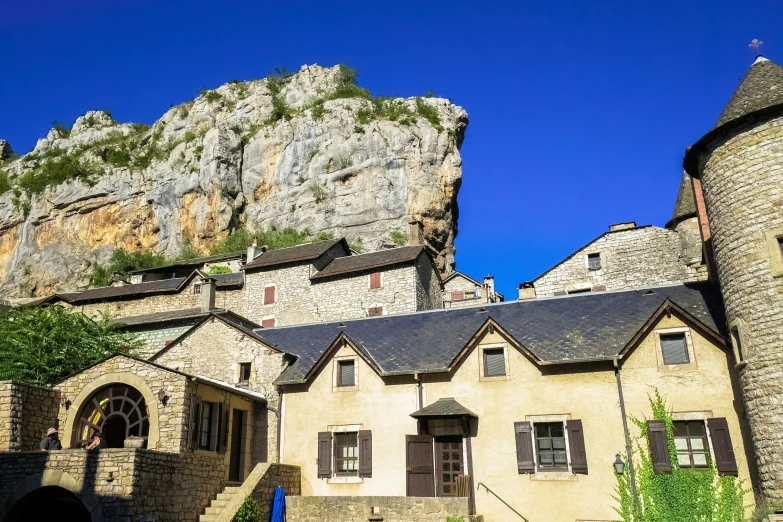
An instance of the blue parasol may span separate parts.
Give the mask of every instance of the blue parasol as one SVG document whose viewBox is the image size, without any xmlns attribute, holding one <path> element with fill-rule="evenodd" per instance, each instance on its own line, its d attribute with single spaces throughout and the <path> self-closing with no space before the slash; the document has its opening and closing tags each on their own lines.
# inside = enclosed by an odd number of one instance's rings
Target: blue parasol
<svg viewBox="0 0 783 522">
<path fill-rule="evenodd" d="M 275 493 L 273 504 L 272 514 L 271 518 L 271 522 L 286 522 L 286 514 L 285 496 L 283 487 L 278 486 Z"/>
</svg>

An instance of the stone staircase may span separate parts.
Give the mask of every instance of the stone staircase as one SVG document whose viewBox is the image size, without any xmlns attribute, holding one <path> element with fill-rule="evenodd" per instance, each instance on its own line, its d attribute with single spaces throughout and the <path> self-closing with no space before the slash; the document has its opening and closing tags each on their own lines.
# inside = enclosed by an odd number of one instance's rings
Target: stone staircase
<svg viewBox="0 0 783 522">
<path fill-rule="evenodd" d="M 216 498 L 211 502 L 209 507 L 206 507 L 205 514 L 200 515 L 199 522 L 216 522 L 221 518 L 220 516 L 224 509 L 236 496 L 240 492 L 241 486 L 235 486 L 233 487 L 227 487 L 220 493 L 218 493 Z"/>
</svg>

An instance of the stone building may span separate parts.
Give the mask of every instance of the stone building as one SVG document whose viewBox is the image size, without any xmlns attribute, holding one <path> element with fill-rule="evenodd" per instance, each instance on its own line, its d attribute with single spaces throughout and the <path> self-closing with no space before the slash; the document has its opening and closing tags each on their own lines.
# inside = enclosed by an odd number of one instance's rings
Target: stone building
<svg viewBox="0 0 783 522">
<path fill-rule="evenodd" d="M 749 420 L 759 472 L 759 485 L 763 496 L 779 505 L 783 500 L 783 379 L 783 240 L 783 67 L 762 57 L 758 57 L 727 104 L 714 127 L 686 151 L 684 168 L 703 188 L 703 201 L 711 232 L 709 240 L 726 309 L 726 314 L 744 395 L 746 413 Z"/>
<path fill-rule="evenodd" d="M 130 283 L 137 283 L 153 281 L 164 279 L 170 279 L 189 276 L 195 270 L 199 270 L 207 275 L 217 271 L 223 271 L 227 270 L 231 273 L 239 272 L 246 259 L 246 252 L 236 252 L 232 253 L 207 256 L 182 261 L 166 266 L 140 270 L 130 272 Z"/>
<path fill-rule="evenodd" d="M 476 280 L 459 271 L 455 271 L 443 278 L 442 289 L 442 298 L 444 308 L 448 308 L 489 304 L 504 301 L 504 296 L 495 290 L 495 286 L 494 277 L 490 275 L 485 276 L 482 283 Z"/>
</svg>

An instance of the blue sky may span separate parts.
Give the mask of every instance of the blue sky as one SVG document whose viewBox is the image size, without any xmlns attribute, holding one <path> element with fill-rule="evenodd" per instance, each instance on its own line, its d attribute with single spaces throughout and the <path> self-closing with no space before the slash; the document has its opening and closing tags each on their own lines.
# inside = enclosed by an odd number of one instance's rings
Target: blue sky
<svg viewBox="0 0 783 522">
<path fill-rule="evenodd" d="M 478 278 L 490 272 L 508 298 L 515 298 L 517 283 L 530 279 L 606 230 L 609 224 L 624 221 L 663 226 L 670 217 L 680 176 L 683 151 L 711 127 L 752 61 L 751 39 L 762 39 L 764 56 L 783 62 L 783 41 L 774 39 L 783 25 L 783 4 L 780 0 L 736 1 L 580 2 L 356 1 L 173 1 L 13 0 L 4 5 L 0 25 L 0 133 L 17 151 L 28 151 L 56 120 L 69 124 L 88 109 L 107 108 L 120 121 L 152 122 L 171 106 L 230 80 L 264 77 L 279 65 L 293 71 L 303 64 L 348 64 L 359 70 L 359 82 L 376 94 L 411 96 L 432 90 L 466 109 L 471 119 L 462 149 L 463 167 L 456 268 Z"/>
</svg>

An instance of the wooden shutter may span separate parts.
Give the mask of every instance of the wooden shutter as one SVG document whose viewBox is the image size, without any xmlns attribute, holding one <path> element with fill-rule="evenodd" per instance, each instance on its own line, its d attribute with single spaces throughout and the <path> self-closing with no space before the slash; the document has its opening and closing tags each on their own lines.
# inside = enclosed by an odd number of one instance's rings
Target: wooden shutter
<svg viewBox="0 0 783 522">
<path fill-rule="evenodd" d="M 275 303 L 275 286 L 269 286 L 264 288 L 264 304 L 271 304 Z"/>
<path fill-rule="evenodd" d="M 318 432 L 318 456 L 317 460 L 318 478 L 328 478 L 332 476 L 332 432 Z"/>
<path fill-rule="evenodd" d="M 198 449 L 198 442 L 201 429 L 200 427 L 201 411 L 201 399 L 198 395 L 193 395 L 193 401 L 191 409 L 191 416 L 190 427 L 191 431 L 190 438 L 190 449 Z"/>
<path fill-rule="evenodd" d="M 659 472 L 671 472 L 671 458 L 668 445 L 666 429 L 664 421 L 654 420 L 647 421 L 648 429 L 648 434 L 652 463 L 654 471 Z"/>
<path fill-rule="evenodd" d="M 532 440 L 532 427 L 531 422 L 515 422 L 514 426 L 515 428 L 516 447 L 518 471 L 519 474 L 535 472 L 535 467 Z"/>
<path fill-rule="evenodd" d="M 455 292 L 451 292 L 451 300 L 453 301 L 457 301 L 462 300 L 464 296 L 464 292 L 462 291 L 453 291 Z"/>
<path fill-rule="evenodd" d="M 586 456 L 586 452 L 582 422 L 581 420 L 568 420 L 566 426 L 568 433 L 572 472 L 575 474 L 588 474 L 588 468 Z"/>
<path fill-rule="evenodd" d="M 370 430 L 361 430 L 358 432 L 359 460 L 359 477 L 372 477 L 372 434 Z"/>
<path fill-rule="evenodd" d="M 372 317 L 377 316 L 381 316 L 383 312 L 383 307 L 370 307 L 368 311 L 368 316 Z"/>
<path fill-rule="evenodd" d="M 381 288 L 381 276 L 380 272 L 377 272 L 370 274 L 369 279 L 370 288 L 373 289 Z"/>
<path fill-rule="evenodd" d="M 227 451 L 229 430 L 230 410 L 230 406 L 228 403 L 220 404 L 220 413 L 219 436 L 217 452 L 224 453 Z"/>
<path fill-rule="evenodd" d="M 275 326 L 275 319 L 273 318 L 271 319 L 263 319 L 261 323 L 262 328 L 274 328 Z"/>
<path fill-rule="evenodd" d="M 724 418 L 713 418 L 707 419 L 707 423 L 714 452 L 714 458 L 717 470 L 720 475 L 738 475 L 738 469 L 726 419 Z"/>
</svg>

